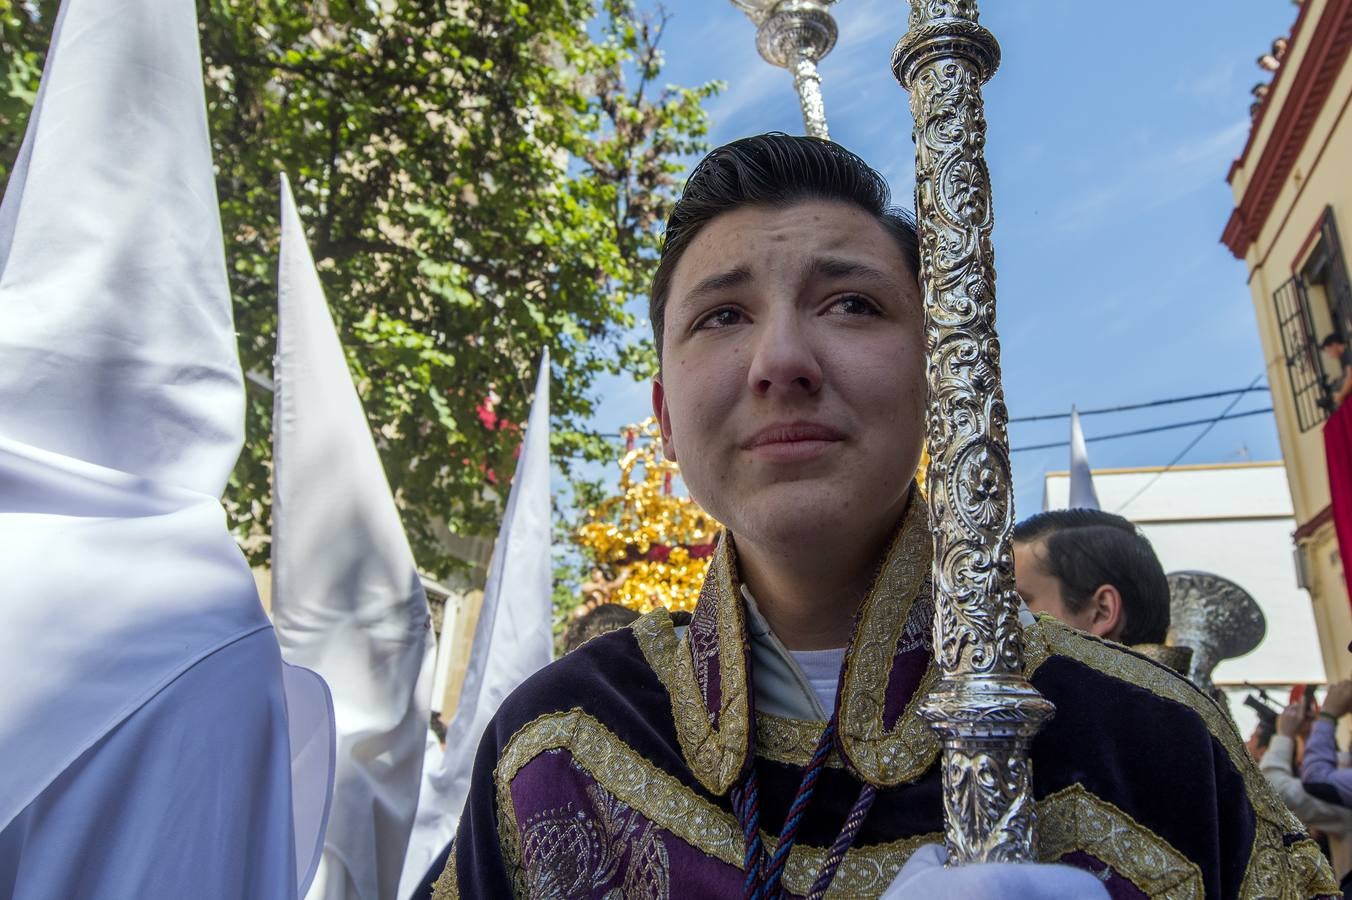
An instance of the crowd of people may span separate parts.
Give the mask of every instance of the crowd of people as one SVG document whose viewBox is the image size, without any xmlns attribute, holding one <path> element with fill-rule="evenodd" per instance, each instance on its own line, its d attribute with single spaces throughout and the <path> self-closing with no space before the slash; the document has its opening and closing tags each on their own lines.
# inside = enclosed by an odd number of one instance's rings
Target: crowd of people
<svg viewBox="0 0 1352 900">
<path fill-rule="evenodd" d="M 1261 720 L 1250 737 L 1249 746 L 1265 777 L 1282 800 L 1320 843 L 1339 877 L 1346 881 L 1352 869 L 1352 753 L 1339 750 L 1336 735 L 1338 722 L 1352 711 L 1352 679 L 1331 685 L 1322 705 L 1316 704 L 1312 687 L 1304 688 L 1303 696 L 1280 711 L 1273 710 Z"/>
</svg>

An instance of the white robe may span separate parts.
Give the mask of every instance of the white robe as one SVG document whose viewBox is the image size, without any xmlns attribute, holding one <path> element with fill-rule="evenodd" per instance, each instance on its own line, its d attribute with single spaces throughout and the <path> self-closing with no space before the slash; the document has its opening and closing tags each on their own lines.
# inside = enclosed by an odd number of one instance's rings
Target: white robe
<svg viewBox="0 0 1352 900">
<path fill-rule="evenodd" d="M 296 896 L 296 854 L 291 811 L 291 756 L 286 738 L 287 714 L 277 642 L 271 629 L 266 627 L 213 652 L 180 675 L 64 771 L 0 833 L 0 896 L 21 900 L 170 900 L 262 900 Z M 214 853 L 184 852 L 188 847 L 214 848 Z"/>
<path fill-rule="evenodd" d="M 215 189 L 194 4 L 185 0 L 62 0 L 36 102 L 0 208 L 0 768 L 0 896 L 292 900 L 313 867 L 326 810 L 331 765 L 293 763 L 292 757 L 331 759 L 331 710 L 324 687 L 312 673 L 284 674 L 277 642 L 219 500 L 242 444 L 245 403 Z"/>
</svg>

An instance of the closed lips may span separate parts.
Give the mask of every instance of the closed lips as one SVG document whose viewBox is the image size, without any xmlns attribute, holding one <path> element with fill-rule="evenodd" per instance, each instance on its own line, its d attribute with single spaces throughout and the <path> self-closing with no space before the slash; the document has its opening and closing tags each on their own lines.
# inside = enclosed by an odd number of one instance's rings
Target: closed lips
<svg viewBox="0 0 1352 900">
<path fill-rule="evenodd" d="M 843 440 L 843 435 L 838 431 L 830 427 L 814 423 L 793 423 L 784 425 L 776 425 L 765 428 L 755 434 L 745 445 L 748 449 L 767 445 L 806 442 L 827 442 Z"/>
</svg>

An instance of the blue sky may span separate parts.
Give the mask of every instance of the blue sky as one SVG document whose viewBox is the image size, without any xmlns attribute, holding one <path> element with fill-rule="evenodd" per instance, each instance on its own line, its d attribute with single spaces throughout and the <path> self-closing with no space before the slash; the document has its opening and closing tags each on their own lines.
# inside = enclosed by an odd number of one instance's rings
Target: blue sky
<svg viewBox="0 0 1352 900">
<path fill-rule="evenodd" d="M 1218 241 L 1233 202 L 1225 174 L 1247 139 L 1249 88 L 1267 76 L 1253 62 L 1293 22 L 1298 8 L 1286 0 L 1191 0 L 1187 3 L 1086 4 L 1081 0 L 986 0 L 981 19 L 1002 44 L 1003 65 L 986 88 L 989 163 L 994 187 L 997 292 L 1007 400 L 1012 417 L 1115 405 L 1243 387 L 1264 369 L 1244 267 Z M 913 156 L 908 98 L 889 72 L 890 49 L 905 28 L 905 0 L 840 0 L 835 9 L 841 39 L 820 67 L 832 138 L 857 152 L 887 176 L 899 205 L 913 206 Z M 709 104 L 714 144 L 766 130 L 803 130 L 790 75 L 763 62 L 754 50 L 754 26 L 726 0 L 671 0 L 663 80 L 686 85 L 719 78 L 729 87 Z M 1083 420 L 1095 468 L 1168 464 L 1202 428 L 1095 443 L 1093 436 L 1215 416 L 1230 402 L 1225 398 Z M 1182 460 L 1182 464 L 1280 458 L 1273 418 L 1263 415 L 1220 423 Z M 1058 449 L 1013 454 L 1018 516 L 1040 510 L 1044 473 L 1067 468 L 1068 450 Z M 595 428 L 610 433 L 649 414 L 649 386 L 620 379 L 604 385 Z M 1011 425 L 1012 447 L 1067 439 L 1066 421 Z M 1242 398 L 1235 412 L 1271 405 L 1265 392 Z"/>
</svg>

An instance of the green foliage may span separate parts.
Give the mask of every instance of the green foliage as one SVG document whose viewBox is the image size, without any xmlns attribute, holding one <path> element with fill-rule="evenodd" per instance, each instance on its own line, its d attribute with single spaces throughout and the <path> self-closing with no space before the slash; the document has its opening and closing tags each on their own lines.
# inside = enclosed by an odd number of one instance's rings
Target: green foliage
<svg viewBox="0 0 1352 900">
<path fill-rule="evenodd" d="M 0 150 L 0 183 L 5 183 L 22 139 L 29 112 L 35 99 L 45 53 L 55 21 L 58 5 L 57 0 L 0 0 Z"/>
<path fill-rule="evenodd" d="M 552 593 L 554 617 L 553 632 L 556 640 L 562 635 L 577 609 L 586 600 L 580 587 L 588 577 L 594 562 L 580 550 L 577 540 L 577 529 L 586 520 L 588 511 L 601 503 L 614 489 L 614 485 L 608 486 L 598 479 L 589 479 L 576 474 L 570 481 L 567 497 L 555 497 L 552 512 L 552 532 L 553 562 Z"/>
<path fill-rule="evenodd" d="M 628 0 L 609 0 L 599 14 L 583 0 L 348 3 L 275 0 L 207 0 L 200 8 L 223 216 L 232 258 L 243 364 L 266 371 L 273 350 L 277 172 L 289 172 L 356 379 L 420 562 L 435 571 L 449 564 L 436 537 L 439 520 L 462 535 L 494 532 L 502 493 L 521 436 L 516 428 L 486 426 L 483 420 L 522 423 L 542 347 L 552 350 L 555 457 L 566 466 L 613 452 L 583 425 L 594 411 L 593 380 L 634 361 L 625 302 L 647 290 L 660 217 L 685 155 L 696 151 L 706 126 L 700 104 L 713 88 L 651 90 L 660 69 L 658 26 L 639 17 Z M 233 485 L 240 522 L 267 529 L 270 399 L 256 395 L 250 407 L 248 446 Z M 489 394 L 500 399 L 492 410 L 480 410 Z"/>
<path fill-rule="evenodd" d="M 626 302 L 647 291 L 661 218 L 688 155 L 700 151 L 707 124 L 701 105 L 718 87 L 659 87 L 661 18 L 640 15 L 629 0 L 474 0 L 197 0 L 208 104 L 242 362 L 246 370 L 270 373 L 275 341 L 279 174 L 288 173 L 349 362 L 420 565 L 437 575 L 455 564 L 437 537 L 441 523 L 464 535 L 493 533 L 527 413 L 536 365 L 545 346 L 552 352 L 553 453 L 568 475 L 579 460 L 609 458 L 614 448 L 583 426 L 595 410 L 594 381 L 604 372 L 651 372 L 651 348 L 634 342 Z M 0 160 L 13 160 L 56 4 L 0 0 L 6 93 L 0 106 Z M 227 496 L 240 536 L 265 537 L 270 521 L 271 396 L 250 390 L 246 445 Z M 265 558 L 266 541 L 245 541 Z"/>
</svg>

